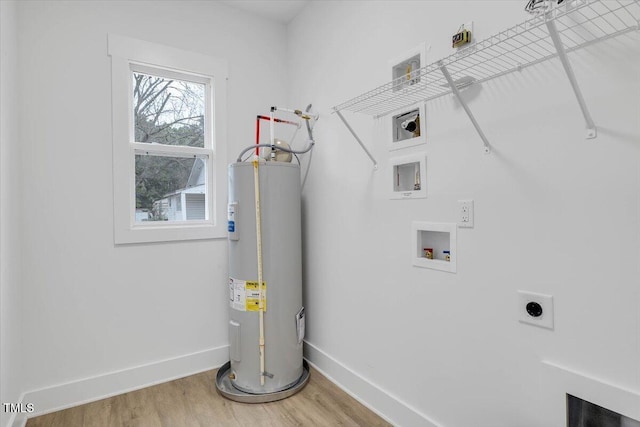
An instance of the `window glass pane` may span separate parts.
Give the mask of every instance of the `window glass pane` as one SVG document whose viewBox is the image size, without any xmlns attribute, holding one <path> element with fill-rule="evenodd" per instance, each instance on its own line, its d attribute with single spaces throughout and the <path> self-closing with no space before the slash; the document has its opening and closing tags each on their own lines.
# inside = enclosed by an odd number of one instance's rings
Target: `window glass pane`
<svg viewBox="0 0 640 427">
<path fill-rule="evenodd" d="M 205 84 L 197 83 L 134 72 L 133 77 L 133 108 L 135 132 L 134 137 L 136 142 L 204 147 L 205 97 Z"/>
<path fill-rule="evenodd" d="M 206 197 L 206 163 L 204 159 L 196 158 L 147 155 L 135 155 L 135 162 L 136 222 L 157 221 L 174 221 L 207 220 Z"/>
</svg>

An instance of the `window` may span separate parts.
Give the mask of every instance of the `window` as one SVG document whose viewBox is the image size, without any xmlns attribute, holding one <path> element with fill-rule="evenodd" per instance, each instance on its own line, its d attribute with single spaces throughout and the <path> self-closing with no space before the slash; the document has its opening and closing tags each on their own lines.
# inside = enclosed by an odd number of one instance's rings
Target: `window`
<svg viewBox="0 0 640 427">
<path fill-rule="evenodd" d="M 227 66 L 225 61 L 197 53 L 109 34 L 109 54 L 112 64 L 113 163 L 114 187 L 114 234 L 116 244 L 198 239 L 225 237 L 226 189 L 225 115 Z"/>
</svg>

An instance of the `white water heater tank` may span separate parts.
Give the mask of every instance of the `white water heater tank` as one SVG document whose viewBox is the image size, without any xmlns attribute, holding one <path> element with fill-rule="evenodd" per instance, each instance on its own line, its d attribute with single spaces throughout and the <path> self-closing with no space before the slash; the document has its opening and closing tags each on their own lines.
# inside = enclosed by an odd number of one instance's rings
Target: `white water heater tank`
<svg viewBox="0 0 640 427">
<path fill-rule="evenodd" d="M 273 393 L 288 389 L 297 383 L 303 374 L 304 310 L 302 306 L 300 170 L 297 164 L 271 161 L 259 163 L 259 173 L 263 274 L 266 310 L 264 314 L 265 356 L 265 383 L 261 386 L 259 336 L 258 284 L 254 166 L 252 162 L 230 164 L 229 169 L 229 306 L 230 377 L 232 386 L 243 392 L 255 394 Z"/>
</svg>

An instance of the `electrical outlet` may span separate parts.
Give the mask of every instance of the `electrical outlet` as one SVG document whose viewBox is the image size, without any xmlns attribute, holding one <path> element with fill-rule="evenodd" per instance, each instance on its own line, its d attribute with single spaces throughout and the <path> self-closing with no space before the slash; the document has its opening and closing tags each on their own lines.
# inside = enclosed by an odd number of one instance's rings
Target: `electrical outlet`
<svg viewBox="0 0 640 427">
<path fill-rule="evenodd" d="M 472 228 L 474 224 L 474 204 L 473 200 L 458 200 L 458 227 L 468 228 Z"/>
<path fill-rule="evenodd" d="M 518 291 L 518 318 L 521 323 L 525 323 L 554 330 L 553 296 L 524 291 Z"/>
<path fill-rule="evenodd" d="M 475 41 L 478 39 L 474 29 L 474 23 L 472 20 L 460 25 L 458 32 L 456 32 L 456 35 L 463 31 L 467 31 L 468 42 L 460 45 L 452 47 L 453 55 L 458 58 L 464 57 L 477 49 L 477 45 Z"/>
<path fill-rule="evenodd" d="M 473 32 L 473 21 L 469 21 L 469 22 L 462 24 L 457 31 L 452 37 L 452 47 L 455 49 L 465 47 L 472 42 Z"/>
</svg>

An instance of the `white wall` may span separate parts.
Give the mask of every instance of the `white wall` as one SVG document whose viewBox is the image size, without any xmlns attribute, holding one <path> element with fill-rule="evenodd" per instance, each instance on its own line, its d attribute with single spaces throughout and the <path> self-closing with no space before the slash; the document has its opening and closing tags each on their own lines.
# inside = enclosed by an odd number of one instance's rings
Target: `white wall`
<svg viewBox="0 0 640 427">
<path fill-rule="evenodd" d="M 19 99 L 24 203 L 21 214 L 24 222 L 23 255 L 23 349 L 25 401 L 33 402 L 38 413 L 134 387 L 222 364 L 228 356 L 226 289 L 227 275 L 227 240 L 113 246 L 113 210 L 110 67 L 107 51 L 107 33 L 113 33 L 194 51 L 229 60 L 228 103 L 228 156 L 234 159 L 241 148 L 254 143 L 255 116 L 285 100 L 285 27 L 214 2 L 169 1 L 165 2 L 120 1 L 63 2 L 33 1 L 19 3 L 20 95 Z"/>
<path fill-rule="evenodd" d="M 19 213 L 20 197 L 19 153 L 17 117 L 16 111 L 17 99 L 17 53 L 16 2 L 3 0 L 0 4 L 0 160 L 0 311 L 0 374 L 1 380 L 0 403 L 18 402 L 23 389 L 21 381 L 21 332 L 20 309 L 20 219 Z M 0 425 L 5 426 L 9 421 L 11 414 L 1 410 Z"/>
<path fill-rule="evenodd" d="M 487 1 L 351 2 L 312 2 L 288 27 L 289 92 L 292 106 L 312 101 L 323 114 L 316 127 L 317 144 L 310 176 L 304 191 L 304 287 L 308 318 L 307 357 L 379 412 L 399 425 L 440 425 L 450 427 L 564 426 L 564 392 L 573 391 L 640 419 L 640 270 L 640 103 L 640 39 L 637 32 L 571 54 L 575 71 L 599 130 L 599 138 L 586 141 L 583 118 L 557 58 L 483 85 L 468 102 L 495 150 L 483 155 L 482 143 L 460 106 L 449 96 L 427 104 L 427 145 L 395 152 L 387 152 L 386 123 L 355 114 L 344 113 L 381 164 L 378 172 L 330 108 L 390 80 L 389 61 L 424 41 L 431 45 L 427 63 L 450 54 L 450 37 L 461 24 L 473 19 L 476 37 L 483 38 L 526 20 L 522 2 Z M 455 222 L 458 199 L 475 199 L 475 228 L 458 230 L 457 275 L 411 266 L 411 221 Z M 391 180 L 387 167 L 391 156 L 419 152 L 427 153 L 427 199 L 390 201 Z M 555 329 L 551 331 L 518 323 L 516 307 L 518 289 L 551 294 L 555 302 Z M 543 360 L 582 374 L 553 370 Z"/>
</svg>

